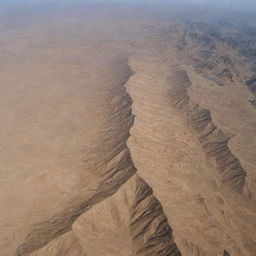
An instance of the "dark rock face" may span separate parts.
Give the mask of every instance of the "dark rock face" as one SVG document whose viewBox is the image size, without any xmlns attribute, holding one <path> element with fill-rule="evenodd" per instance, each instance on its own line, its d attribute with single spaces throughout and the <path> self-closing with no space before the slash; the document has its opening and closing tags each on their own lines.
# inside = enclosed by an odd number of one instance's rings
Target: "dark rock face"
<svg viewBox="0 0 256 256">
<path fill-rule="evenodd" d="M 230 256 L 230 255 L 225 249 L 223 255 L 224 256 Z"/>
<path fill-rule="evenodd" d="M 256 85 L 256 76 L 253 76 L 253 77 L 246 81 L 245 80 L 245 85 L 248 86 Z"/>
<path fill-rule="evenodd" d="M 226 78 L 231 80 L 233 77 L 233 75 L 230 69 L 226 68 L 222 70 L 218 75 L 218 77 L 222 78 Z"/>
<path fill-rule="evenodd" d="M 251 100 L 249 101 L 252 106 L 256 109 L 256 100 Z"/>
<path fill-rule="evenodd" d="M 252 76 L 249 80 L 245 81 L 245 83 L 244 83 L 253 94 L 256 94 L 256 76 Z M 254 106 L 253 102 L 255 101 L 250 101 L 250 103 Z"/>
<path fill-rule="evenodd" d="M 136 250 L 136 255 L 151 255 L 155 254 L 161 256 L 181 256 L 181 255 L 176 245 L 173 241 L 173 237 L 172 230 L 164 213 L 161 204 L 153 195 L 152 187 L 151 189 L 140 177 L 136 177 L 136 195 L 134 199 L 134 202 L 131 208 L 131 232 L 133 236 L 133 239 Z M 145 235 L 153 226 L 156 231 L 147 238 L 147 242 L 145 244 Z"/>
</svg>

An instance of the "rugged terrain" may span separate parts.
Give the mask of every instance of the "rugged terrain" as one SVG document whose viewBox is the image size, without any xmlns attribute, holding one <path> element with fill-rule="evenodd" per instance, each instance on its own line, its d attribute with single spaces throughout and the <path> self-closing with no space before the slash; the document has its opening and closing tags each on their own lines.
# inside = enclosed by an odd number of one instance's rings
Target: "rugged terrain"
<svg viewBox="0 0 256 256">
<path fill-rule="evenodd" d="M 24 4 L 7 4 L 2 6 L 0 21 L 0 92 L 0 118 L 2 126 L 0 132 L 0 228 L 0 256 L 113 256 L 117 255 L 134 256 L 222 256 L 256 256 L 256 172 L 256 81 L 255 77 L 256 43 L 256 27 L 246 20 L 238 24 L 232 19 L 228 22 L 223 18 L 205 20 L 198 18 L 197 13 L 186 17 L 167 4 L 158 5 L 141 3 L 121 4 L 71 2 L 61 3 L 55 1 L 47 3 L 29 1 Z"/>
</svg>

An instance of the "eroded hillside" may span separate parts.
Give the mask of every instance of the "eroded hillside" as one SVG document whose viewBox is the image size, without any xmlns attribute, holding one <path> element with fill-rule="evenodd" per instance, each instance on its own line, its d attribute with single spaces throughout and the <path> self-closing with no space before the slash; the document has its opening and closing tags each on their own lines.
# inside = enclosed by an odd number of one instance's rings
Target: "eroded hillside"
<svg viewBox="0 0 256 256">
<path fill-rule="evenodd" d="M 2 125 L 0 132 L 1 149 L 0 172 L 1 185 L 0 190 L 0 256 L 113 256 L 117 255 L 134 256 L 228 256 L 256 256 L 256 203 L 255 175 L 256 157 L 255 61 L 256 42 L 254 26 L 221 21 L 211 23 L 191 17 L 177 16 L 168 4 L 159 5 L 142 3 L 120 4 L 69 2 L 60 4 L 57 0 L 48 5 L 32 1 L 24 5 L 4 6 L 6 12 L 1 12 L 0 43 L 2 61 L 0 65 L 0 118 Z M 15 18 L 10 18 L 10 13 L 15 14 Z"/>
</svg>

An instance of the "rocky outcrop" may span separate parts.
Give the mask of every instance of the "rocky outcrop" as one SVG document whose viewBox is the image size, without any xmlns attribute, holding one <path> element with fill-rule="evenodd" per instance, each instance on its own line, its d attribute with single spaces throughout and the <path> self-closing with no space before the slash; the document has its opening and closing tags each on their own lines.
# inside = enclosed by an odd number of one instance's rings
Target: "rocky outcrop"
<svg viewBox="0 0 256 256">
<path fill-rule="evenodd" d="M 87 254 L 93 256 L 98 256 L 103 254 L 107 256 L 127 255 L 142 256 L 146 255 L 177 256 L 181 255 L 176 245 L 173 240 L 172 230 L 169 225 L 160 203 L 154 196 L 151 188 L 139 177 L 135 175 L 124 184 L 117 193 L 104 201 L 98 204 L 85 214 L 82 215 L 75 223 L 72 229 Z"/>
<path fill-rule="evenodd" d="M 245 219 L 237 211 L 242 200 L 248 201 L 240 209 L 254 215 L 253 202 L 246 176 L 246 172 L 238 158 L 234 155 L 229 147 L 231 134 L 218 128 L 213 122 L 210 111 L 202 108 L 190 98 L 188 91 L 193 89 L 189 78 L 185 71 L 179 65 L 175 55 L 167 56 L 163 54 L 165 47 L 164 42 L 160 51 L 150 47 L 130 59 L 130 64 L 135 74 L 129 81 L 126 87 L 133 100 L 132 110 L 135 116 L 135 123 L 131 130 L 131 136 L 128 141 L 128 146 L 139 175 L 154 189 L 155 194 L 161 201 L 174 232 L 177 245 L 183 255 L 223 255 L 224 251 L 228 251 L 231 255 L 253 255 L 254 249 L 253 243 L 248 245 L 240 239 L 248 240 L 256 234 L 250 231 L 252 226 L 243 226 Z M 195 218 L 201 221 L 195 223 Z M 177 205 L 173 209 L 171 205 Z M 193 236 L 196 232 L 197 236 Z"/>
<path fill-rule="evenodd" d="M 181 241 L 187 240 L 189 244 L 200 245 L 202 251 L 209 255 L 218 255 L 224 250 L 224 233 L 221 233 L 217 222 L 212 220 L 208 211 L 208 207 L 203 195 L 201 187 L 206 182 L 201 174 L 205 168 L 202 153 L 198 151 L 200 146 L 196 143 L 194 136 L 188 133 L 187 129 L 182 117 L 176 110 L 171 107 L 171 102 L 169 92 L 171 87 L 170 78 L 172 67 L 161 51 L 155 51 L 151 49 L 147 51 L 144 51 L 130 59 L 130 64 L 135 74 L 129 81 L 126 87 L 133 100 L 132 110 L 135 116 L 135 123 L 131 130 L 131 136 L 128 141 L 128 146 L 131 151 L 131 155 L 139 174 L 154 190 L 155 195 L 160 201 L 168 218 L 174 232 L 178 247 L 181 251 L 182 255 L 197 255 L 197 250 L 187 250 Z M 213 248 L 209 245 L 213 242 L 218 245 Z M 199 218 L 201 222 L 194 222 L 194 218 Z M 208 225 L 208 229 L 204 229 L 204 225 Z M 204 237 L 204 243 L 202 242 L 201 237 Z M 195 234 L 205 234 L 193 236 Z M 170 207 L 174 204 L 175 208 Z"/>
<path fill-rule="evenodd" d="M 72 225 L 77 218 L 83 213 L 87 211 L 94 205 L 100 202 L 110 196 L 114 194 L 136 171 L 129 156 L 129 152 L 126 150 L 125 152 L 121 152 L 114 158 L 108 164 L 110 168 L 102 175 L 103 180 L 100 183 L 96 188 L 95 192 L 91 193 L 83 198 L 78 197 L 70 202 L 70 206 L 63 210 L 59 215 L 53 216 L 47 221 L 35 224 L 32 231 L 27 236 L 24 243 L 17 248 L 15 255 L 19 256 L 26 255 L 36 249 L 40 248 L 50 242 L 54 239 L 67 232 L 70 230 Z"/>
<path fill-rule="evenodd" d="M 174 241 L 172 230 L 164 213 L 160 203 L 153 195 L 153 191 L 141 178 L 137 177 L 136 194 L 132 207 L 131 212 L 131 223 L 130 225 L 134 243 L 136 250 L 136 255 L 158 255 L 163 256 L 167 255 L 174 256 L 179 256 L 181 255 Z"/>
<path fill-rule="evenodd" d="M 245 81 L 245 85 L 247 86 L 250 91 L 256 95 L 256 77 L 254 76 L 252 76 L 249 80 Z"/>
<path fill-rule="evenodd" d="M 171 104 L 183 111 L 187 118 L 189 125 L 197 135 L 200 142 L 207 156 L 213 158 L 216 163 L 216 166 L 221 176 L 223 184 L 229 189 L 242 193 L 245 182 L 246 173 L 242 167 L 240 162 L 232 153 L 228 147 L 228 142 L 230 137 L 218 128 L 215 125 L 212 120 L 210 111 L 206 109 L 202 109 L 199 105 L 191 101 L 187 92 L 188 88 L 191 84 L 186 72 L 181 70 L 174 73 L 170 80 L 172 87 L 170 90 Z"/>
<path fill-rule="evenodd" d="M 89 255 L 94 256 L 99 256 L 103 254 L 107 256 L 124 255 L 128 255 L 141 256 L 146 255 L 179 256 L 181 255 L 174 241 L 172 230 L 164 213 L 160 203 L 153 195 L 153 190 L 138 176 L 136 175 L 131 178 L 113 195 L 101 202 L 85 213 L 81 215 L 73 225 L 72 230 L 53 240 L 44 247 L 28 255 L 31 256 L 43 256 L 47 255 L 56 256 L 62 255 L 83 256 Z"/>
<path fill-rule="evenodd" d="M 183 113 L 189 128 L 190 128 L 197 137 L 207 157 L 213 160 L 217 170 L 218 170 L 222 181 L 223 188 L 239 194 L 238 197 L 240 197 L 247 201 L 247 205 L 244 205 L 244 209 L 251 211 L 251 214 L 254 214 L 253 201 L 252 195 L 250 191 L 250 186 L 247 182 L 246 177 L 246 172 L 242 166 L 238 158 L 234 156 L 229 148 L 228 143 L 232 137 L 220 130 L 213 122 L 210 111 L 206 109 L 203 109 L 197 104 L 192 101 L 188 93 L 189 89 L 192 85 L 188 76 L 184 70 L 180 70 L 173 73 L 170 77 L 171 88 L 169 92 L 171 99 L 171 104 Z M 253 255 L 255 248 L 252 244 L 248 246 L 244 244 L 243 254 Z M 236 219 L 236 224 L 245 221 L 245 219 L 240 219 L 241 216 Z M 243 234 L 248 236 L 250 232 L 248 228 Z M 204 255 L 204 252 L 198 249 L 198 255 Z M 231 254 L 242 253 L 239 249 L 236 251 Z M 224 251 L 224 255 L 229 255 L 225 249 Z M 239 198 L 235 204 L 239 204 Z M 233 200 L 236 201 L 235 196 Z M 233 211 L 237 211 L 234 208 Z M 254 236 L 253 232 L 251 235 Z"/>
</svg>

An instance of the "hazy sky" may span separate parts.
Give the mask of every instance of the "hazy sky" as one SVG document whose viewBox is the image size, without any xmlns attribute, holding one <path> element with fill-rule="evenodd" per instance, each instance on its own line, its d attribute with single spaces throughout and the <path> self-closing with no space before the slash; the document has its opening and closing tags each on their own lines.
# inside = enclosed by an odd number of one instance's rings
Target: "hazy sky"
<svg viewBox="0 0 256 256">
<path fill-rule="evenodd" d="M 250 8 L 256 7 L 256 0 L 171 0 L 172 2 L 183 3 L 194 3 L 206 5 L 212 5 L 220 7 L 230 8 L 232 9 L 236 9 L 243 8 L 241 9 Z M 255 12 L 256 14 L 256 10 L 254 10 Z"/>
<path fill-rule="evenodd" d="M 210 7 L 215 7 L 220 11 L 224 10 L 241 12 L 245 11 L 256 16 L 256 0 L 0 0 L 0 13 L 2 7 L 7 4 L 12 4 L 12 6 L 18 4 L 23 6 L 27 3 L 33 3 L 37 5 L 37 3 L 44 5 L 50 3 L 56 3 L 63 4 L 68 2 L 72 3 L 79 2 L 89 3 L 87 2 L 96 3 L 119 3 L 123 4 L 140 3 L 141 5 L 145 4 L 146 5 L 150 4 L 150 3 L 160 7 L 167 3 L 171 8 L 180 7 L 184 8 L 188 10 L 192 6 L 197 7 L 195 6 Z"/>
<path fill-rule="evenodd" d="M 241 7 L 248 6 L 253 7 L 251 6 L 256 6 L 256 0 L 165 0 L 167 1 L 180 3 L 194 3 L 208 5 L 223 5 L 233 7 Z M 78 1 L 85 2 L 101 2 L 99 1 L 106 2 L 115 2 L 113 1 L 122 2 L 143 2 L 148 3 L 153 2 L 157 3 L 157 2 L 161 3 L 163 1 L 159 0 L 80 0 Z M 30 3 L 37 2 L 44 2 L 44 0 L 1 0 L 4 2 L 15 2 L 19 3 L 26 2 L 32 2 Z M 48 0 L 48 2 L 61 2 L 61 0 Z M 74 2 L 78 0 L 73 0 Z M 65 0 L 63 1 L 67 1 L 69 0 Z"/>
</svg>

